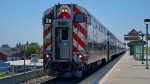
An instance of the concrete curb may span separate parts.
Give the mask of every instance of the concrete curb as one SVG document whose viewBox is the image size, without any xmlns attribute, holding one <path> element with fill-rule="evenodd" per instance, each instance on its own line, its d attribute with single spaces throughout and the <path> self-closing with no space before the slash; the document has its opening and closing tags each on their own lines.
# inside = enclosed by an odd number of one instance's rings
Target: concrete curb
<svg viewBox="0 0 150 84">
<path fill-rule="evenodd" d="M 10 75 L 12 76 L 3 77 L 5 78 L 0 78 L 0 83 L 5 84 L 19 84 L 23 82 L 24 82 L 24 74 L 22 73 L 18 74 L 13 75 L 15 76 Z M 43 69 L 44 68 L 33 71 L 30 71 L 25 73 L 25 81 L 39 77 L 44 76 L 42 75 L 46 75 L 46 74 Z"/>
</svg>

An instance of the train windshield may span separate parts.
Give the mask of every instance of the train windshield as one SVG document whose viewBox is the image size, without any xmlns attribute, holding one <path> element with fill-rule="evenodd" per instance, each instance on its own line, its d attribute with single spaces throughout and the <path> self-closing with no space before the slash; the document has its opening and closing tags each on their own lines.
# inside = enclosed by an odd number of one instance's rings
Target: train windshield
<svg viewBox="0 0 150 84">
<path fill-rule="evenodd" d="M 75 14 L 74 17 L 75 22 L 81 23 L 85 21 L 85 14 L 83 13 L 77 13 L 79 14 Z"/>
</svg>

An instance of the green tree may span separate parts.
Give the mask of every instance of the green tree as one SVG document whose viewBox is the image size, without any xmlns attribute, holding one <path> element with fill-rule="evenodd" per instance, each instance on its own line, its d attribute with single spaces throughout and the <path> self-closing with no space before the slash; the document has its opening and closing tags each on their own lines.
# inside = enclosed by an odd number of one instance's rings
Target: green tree
<svg viewBox="0 0 150 84">
<path fill-rule="evenodd" d="M 29 43 L 26 51 L 27 58 L 31 58 L 31 54 L 38 54 L 40 50 L 40 46 L 36 43 L 31 43 L 30 45 Z"/>
<path fill-rule="evenodd" d="M 17 43 L 15 48 L 19 51 L 19 59 L 23 59 L 23 51 L 21 43 L 19 43 L 21 42 Z"/>
<path fill-rule="evenodd" d="M 5 73 L 0 72 L 0 78 L 7 76 Z"/>
</svg>

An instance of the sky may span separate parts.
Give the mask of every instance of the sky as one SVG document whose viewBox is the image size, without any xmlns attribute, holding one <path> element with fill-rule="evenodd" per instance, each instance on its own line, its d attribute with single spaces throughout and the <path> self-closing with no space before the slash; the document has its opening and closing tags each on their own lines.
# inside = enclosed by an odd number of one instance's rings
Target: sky
<svg viewBox="0 0 150 84">
<path fill-rule="evenodd" d="M 119 39 L 124 42 L 124 35 L 126 34 L 134 28 L 138 31 L 143 31 L 145 34 L 145 28 L 144 19 L 146 18 L 150 18 L 150 0 L 1 0 L 0 3 L 0 46 L 3 44 L 7 44 L 11 46 L 11 47 L 15 47 L 18 42 L 20 42 L 23 44 L 27 42 L 36 42 L 40 44 L 41 46 L 43 43 L 43 31 L 42 20 L 43 12 L 47 9 L 54 6 L 54 5 L 59 3 L 62 4 L 70 4 L 70 3 L 74 4 L 78 4 L 78 5 L 83 7 L 86 9 L 105 26 Z"/>
</svg>

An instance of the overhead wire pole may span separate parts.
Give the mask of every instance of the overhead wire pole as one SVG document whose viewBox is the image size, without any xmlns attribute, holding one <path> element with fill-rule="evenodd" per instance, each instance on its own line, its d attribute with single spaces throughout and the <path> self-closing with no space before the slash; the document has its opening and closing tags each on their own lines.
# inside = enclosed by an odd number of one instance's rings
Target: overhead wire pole
<svg viewBox="0 0 150 84">
<path fill-rule="evenodd" d="M 107 56 L 109 62 L 110 59 L 109 55 L 110 51 L 109 46 L 110 48 L 109 43 L 109 38 L 110 34 L 111 33 L 107 32 L 108 40 L 107 38 L 107 43 L 108 47 L 107 45 L 108 50 L 107 54 L 108 52 Z"/>
<path fill-rule="evenodd" d="M 148 64 L 148 24 L 146 24 L 146 69 L 149 69 Z"/>
</svg>

